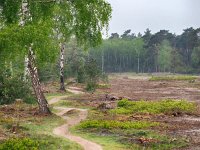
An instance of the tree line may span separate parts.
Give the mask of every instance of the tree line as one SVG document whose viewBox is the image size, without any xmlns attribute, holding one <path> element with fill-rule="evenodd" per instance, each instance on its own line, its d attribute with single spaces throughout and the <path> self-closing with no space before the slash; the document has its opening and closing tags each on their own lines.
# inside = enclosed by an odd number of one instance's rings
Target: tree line
<svg viewBox="0 0 200 150">
<path fill-rule="evenodd" d="M 143 35 L 140 33 L 137 34 L 131 33 L 131 30 L 126 30 L 121 36 L 117 33 L 112 33 L 110 37 L 104 40 L 101 46 L 94 48 L 90 49 L 90 56 L 96 59 L 98 64 L 104 72 L 141 72 L 139 73 L 158 72 L 186 73 L 200 73 L 200 28 L 195 29 L 191 27 L 191 28 L 184 29 L 181 35 L 172 34 L 167 30 L 161 30 L 153 35 L 150 30 L 147 28 Z"/>
</svg>

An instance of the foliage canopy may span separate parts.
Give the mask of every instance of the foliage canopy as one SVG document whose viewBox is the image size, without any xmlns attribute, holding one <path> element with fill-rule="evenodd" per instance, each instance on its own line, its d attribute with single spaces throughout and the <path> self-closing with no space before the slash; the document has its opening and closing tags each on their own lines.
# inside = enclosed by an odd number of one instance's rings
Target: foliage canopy
<svg viewBox="0 0 200 150">
<path fill-rule="evenodd" d="M 84 45 L 85 49 L 90 46 L 94 46 L 100 43 L 102 39 L 102 30 L 108 26 L 109 18 L 110 20 L 112 10 L 110 4 L 103 0 L 77 0 L 79 1 L 69 0 L 58 1 L 52 0 L 27 0 L 26 3 L 28 3 L 27 8 L 22 4 L 21 0 L 2 0 L 0 3 L 0 46 L 0 52 L 1 56 L 8 58 L 12 58 L 18 54 L 27 54 L 27 47 L 33 44 L 33 49 L 37 57 L 42 59 L 51 57 L 49 55 L 55 56 L 56 51 L 58 48 L 59 42 L 55 40 L 55 30 L 59 28 L 62 34 L 58 36 L 62 36 L 66 38 L 64 39 L 68 39 L 72 36 L 75 36 L 79 45 Z M 24 6 L 28 15 L 22 15 L 23 12 L 22 9 Z M 23 27 L 19 26 L 19 25 L 23 19 L 25 21 L 25 25 Z"/>
</svg>

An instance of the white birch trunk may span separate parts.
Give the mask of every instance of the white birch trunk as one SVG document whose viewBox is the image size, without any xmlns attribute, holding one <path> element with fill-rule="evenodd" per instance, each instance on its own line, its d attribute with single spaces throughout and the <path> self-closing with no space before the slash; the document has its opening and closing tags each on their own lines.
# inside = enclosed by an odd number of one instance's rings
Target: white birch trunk
<svg viewBox="0 0 200 150">
<path fill-rule="evenodd" d="M 141 72 L 140 71 L 140 57 L 138 53 L 138 69 L 137 73 Z"/>
<path fill-rule="evenodd" d="M 24 81 L 27 82 L 28 82 L 28 78 L 27 78 L 30 74 L 29 75 L 28 62 L 29 61 L 27 56 L 25 56 L 24 63 Z"/>
<path fill-rule="evenodd" d="M 48 107 L 48 104 L 46 99 L 43 93 L 39 79 L 37 68 L 35 65 L 35 59 L 32 49 L 31 45 L 29 48 L 28 61 L 28 67 L 32 83 L 32 86 L 34 90 L 37 100 L 39 106 L 39 110 L 40 114 L 49 114 L 51 113 Z"/>
<path fill-rule="evenodd" d="M 64 54 L 65 46 L 62 42 L 60 49 L 60 90 L 63 91 L 67 91 L 65 90 L 64 77 Z"/>
<path fill-rule="evenodd" d="M 42 114 L 51 114 L 50 110 L 49 109 L 47 101 L 43 93 L 41 85 L 39 79 L 37 68 L 35 65 L 35 59 L 32 48 L 32 44 L 30 43 L 31 45 L 28 50 L 28 57 L 25 57 L 25 75 L 28 72 L 30 75 L 32 83 L 32 86 L 34 90 L 34 92 L 36 96 L 39 107 L 39 113 Z M 28 2 L 26 0 L 22 0 L 21 13 L 21 15 L 20 26 L 24 26 L 26 22 L 31 20 L 30 14 L 28 10 Z"/>
</svg>

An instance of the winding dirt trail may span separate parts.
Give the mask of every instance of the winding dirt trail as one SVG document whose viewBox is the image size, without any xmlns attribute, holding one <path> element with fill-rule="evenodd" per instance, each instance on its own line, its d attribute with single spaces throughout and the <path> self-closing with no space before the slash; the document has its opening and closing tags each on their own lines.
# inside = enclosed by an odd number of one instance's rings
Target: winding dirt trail
<svg viewBox="0 0 200 150">
<path fill-rule="evenodd" d="M 80 123 L 80 121 L 85 120 L 87 117 L 88 113 L 87 109 L 72 108 L 60 107 L 55 107 L 53 108 L 59 110 L 59 112 L 55 114 L 61 117 L 66 120 L 66 124 L 63 124 L 63 125 L 56 128 L 54 128 L 53 133 L 56 135 L 61 136 L 79 144 L 85 149 L 83 150 L 103 150 L 101 146 L 95 143 L 82 138 L 81 137 L 72 135 L 69 131 L 69 128 L 76 125 Z M 59 96 L 54 98 L 49 101 L 49 104 L 53 104 L 58 102 L 60 100 L 64 98 L 67 98 L 67 96 Z M 72 117 L 69 117 L 65 114 L 72 111 L 76 111 L 77 113 L 77 115 Z M 84 93 L 75 89 L 70 89 L 70 93 L 71 92 L 75 94 L 81 94 Z"/>
</svg>

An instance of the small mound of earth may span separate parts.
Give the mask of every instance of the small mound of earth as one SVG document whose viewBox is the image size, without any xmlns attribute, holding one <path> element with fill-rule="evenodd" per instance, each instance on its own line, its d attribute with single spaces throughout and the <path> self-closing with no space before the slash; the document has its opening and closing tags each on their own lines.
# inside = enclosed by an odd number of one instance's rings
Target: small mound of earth
<svg viewBox="0 0 200 150">
<path fill-rule="evenodd" d="M 104 102 L 102 103 L 100 103 L 97 107 L 98 109 L 103 110 L 109 109 L 113 109 L 117 107 L 117 104 L 116 103 Z"/>
<path fill-rule="evenodd" d="M 80 111 L 76 109 L 72 109 L 63 114 L 63 116 L 68 116 L 72 117 L 73 116 L 77 116 L 80 112 Z"/>
</svg>

